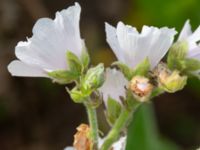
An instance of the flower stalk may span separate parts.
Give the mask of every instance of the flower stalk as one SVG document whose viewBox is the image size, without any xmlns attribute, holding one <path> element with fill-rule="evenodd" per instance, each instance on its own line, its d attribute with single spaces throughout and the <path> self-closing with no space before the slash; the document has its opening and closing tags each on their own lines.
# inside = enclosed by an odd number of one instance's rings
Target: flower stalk
<svg viewBox="0 0 200 150">
<path fill-rule="evenodd" d="M 120 114 L 114 125 L 106 137 L 104 142 L 101 147 L 100 150 L 109 150 L 115 141 L 116 142 L 118 140 L 121 133 L 128 125 L 128 123 L 131 119 L 132 121 L 133 114 L 138 107 L 141 103 L 138 103 L 138 105 L 133 106 L 133 109 L 125 109 L 127 108 L 122 109 Z"/>
<path fill-rule="evenodd" d="M 128 120 L 129 120 L 130 116 L 131 113 L 125 109 L 123 110 L 122 111 L 119 117 L 116 121 L 116 122 L 113 127 L 108 134 L 105 140 L 105 141 L 101 147 L 101 149 L 99 150 L 108 150 L 112 145 L 119 137 L 120 133 L 122 130 L 126 125 Z"/>
<path fill-rule="evenodd" d="M 90 135 L 91 140 L 92 138 L 92 142 L 91 149 L 93 150 L 97 150 L 98 148 L 98 137 L 99 139 L 98 131 L 98 127 L 97 116 L 96 109 L 91 105 L 87 103 L 84 103 L 84 104 L 86 108 L 88 117 L 89 125 L 91 130 Z"/>
</svg>

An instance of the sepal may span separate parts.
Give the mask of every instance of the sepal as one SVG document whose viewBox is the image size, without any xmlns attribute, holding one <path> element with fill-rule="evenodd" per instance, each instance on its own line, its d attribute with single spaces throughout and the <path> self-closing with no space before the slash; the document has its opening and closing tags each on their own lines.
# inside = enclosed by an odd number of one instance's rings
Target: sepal
<svg viewBox="0 0 200 150">
<path fill-rule="evenodd" d="M 148 58 L 145 59 L 140 63 L 137 65 L 133 72 L 133 75 L 136 76 L 146 76 L 148 73 L 150 69 L 150 63 Z"/>
<path fill-rule="evenodd" d="M 128 66 L 127 65 L 120 62 L 115 62 L 111 65 L 114 66 L 115 66 L 121 70 L 121 71 L 127 79 L 128 80 L 130 81 L 134 76 L 147 76 L 148 72 L 150 69 L 150 63 L 147 57 L 146 59 L 145 59 L 134 68 L 136 69 L 133 69 Z"/>
<path fill-rule="evenodd" d="M 82 71 L 86 71 L 88 69 L 90 62 L 90 57 L 86 49 L 87 48 L 83 49 L 80 60 L 81 60 L 82 66 Z"/>
<path fill-rule="evenodd" d="M 136 98 L 131 90 L 128 89 L 126 93 L 126 99 L 124 101 L 126 109 L 129 109 L 127 110 L 131 111 L 139 106 L 141 103 L 138 99 L 137 101 Z"/>
<path fill-rule="evenodd" d="M 107 103 L 106 107 L 107 107 L 105 112 L 107 117 L 106 117 L 109 124 L 112 126 L 115 122 L 119 116 L 121 112 L 121 107 L 122 107 L 120 103 L 110 97 L 109 97 L 107 101 Z"/>
<path fill-rule="evenodd" d="M 76 73 L 77 74 L 81 74 L 82 68 L 82 64 L 78 57 L 73 53 L 71 51 L 67 51 L 66 55 L 67 61 L 68 66 L 70 71 Z"/>
<path fill-rule="evenodd" d="M 114 67 L 115 67 L 119 68 L 122 73 L 123 73 L 126 78 L 126 79 L 130 81 L 132 79 L 133 75 L 133 70 L 130 68 L 125 64 L 118 61 L 116 62 L 115 62 L 111 65 Z"/>
<path fill-rule="evenodd" d="M 66 84 L 71 83 L 79 78 L 79 74 L 77 74 L 74 72 L 69 71 L 65 70 L 58 70 L 56 71 L 48 72 L 48 76 L 52 78 L 54 82 L 56 82 L 60 84 Z"/>
<path fill-rule="evenodd" d="M 187 56 L 188 48 L 188 43 L 185 41 L 180 41 L 175 43 L 174 43 L 169 50 L 168 56 L 167 59 L 167 63 L 168 67 L 172 70 L 176 69 L 178 70 L 182 70 L 183 68 L 182 64 L 181 66 L 181 61 L 185 60 L 186 56 Z"/>
<path fill-rule="evenodd" d="M 196 72 L 194 71 L 200 70 L 200 61 L 196 59 L 188 58 L 186 58 L 186 59 L 180 62 L 180 63 L 182 67 L 181 66 L 182 70 L 181 71 L 186 74 L 190 74 L 192 72 Z"/>
<path fill-rule="evenodd" d="M 154 88 L 151 94 L 150 99 L 154 99 L 153 98 L 158 96 L 164 93 L 164 90 L 158 87 Z"/>
<path fill-rule="evenodd" d="M 86 100 L 87 96 L 84 95 L 81 90 L 80 90 L 76 87 L 74 88 L 70 91 L 67 87 L 66 89 L 68 92 L 72 100 L 76 103 L 82 103 Z"/>
</svg>

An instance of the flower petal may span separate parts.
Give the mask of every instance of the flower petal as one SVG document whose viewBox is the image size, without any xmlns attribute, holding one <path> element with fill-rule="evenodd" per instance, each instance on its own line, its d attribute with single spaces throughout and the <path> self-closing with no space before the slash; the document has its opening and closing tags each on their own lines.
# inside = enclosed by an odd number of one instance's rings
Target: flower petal
<svg viewBox="0 0 200 150">
<path fill-rule="evenodd" d="M 147 57 L 149 58 L 151 64 L 151 68 L 153 69 L 165 55 L 169 49 L 172 44 L 173 40 L 174 40 L 174 36 L 177 32 L 173 29 L 170 29 L 165 27 L 160 29 L 156 28 L 152 29 L 155 31 L 152 33 L 151 44 L 149 46 L 149 53 Z"/>
<path fill-rule="evenodd" d="M 190 36 L 192 33 L 190 22 L 191 21 L 187 20 L 184 25 L 178 38 L 178 41 L 187 39 L 189 35 Z"/>
<path fill-rule="evenodd" d="M 110 96 L 111 98 L 116 100 L 120 103 L 121 103 L 120 98 L 120 96 L 125 97 L 125 86 L 127 86 L 128 82 L 125 78 L 123 74 L 119 71 L 118 71 L 115 69 L 106 69 L 106 71 L 105 75 L 106 79 L 103 85 L 99 90 L 101 93 L 102 91 L 104 103 L 107 104 L 107 101 Z"/>
<path fill-rule="evenodd" d="M 127 64 L 132 67 L 133 67 L 133 63 L 134 65 L 136 61 L 134 59 L 135 53 L 138 51 L 133 50 L 133 46 L 135 45 L 136 47 L 138 40 L 138 30 L 137 32 L 136 28 L 130 27 L 132 26 L 125 25 L 121 22 L 120 21 L 117 25 L 117 27 L 116 31 L 117 37 L 120 47 L 121 47 L 124 61 L 123 63 Z"/>
<path fill-rule="evenodd" d="M 130 67 L 133 68 L 140 63 L 146 58 L 148 57 L 150 61 L 152 70 L 156 65 L 162 59 L 167 52 L 173 41 L 175 33 L 177 32 L 173 29 L 165 28 L 158 29 L 160 28 L 144 26 L 140 35 L 136 29 L 136 28 L 126 25 L 125 25 L 121 22 L 119 22 L 116 29 L 112 27 L 113 28 L 109 29 L 113 31 L 108 32 L 108 29 L 106 29 L 108 42 L 118 59 L 120 61 L 124 63 Z"/>
<path fill-rule="evenodd" d="M 188 37 L 188 41 L 191 42 L 195 42 L 195 43 L 200 41 L 200 25 L 193 33 L 192 35 Z"/>
<path fill-rule="evenodd" d="M 123 54 L 118 41 L 116 33 L 116 29 L 112 26 L 107 23 L 105 23 L 106 39 L 110 46 L 114 52 L 117 58 L 123 62 L 124 62 L 124 59 Z"/>
<path fill-rule="evenodd" d="M 67 50 L 70 50 L 78 56 L 80 56 L 82 49 L 82 40 L 80 37 L 79 25 L 80 13 L 81 9 L 78 3 L 75 3 L 75 6 L 72 6 L 67 9 L 61 11 L 56 13 L 55 19 L 53 20 L 47 18 L 43 18 L 38 20 L 33 28 L 33 36 L 26 42 L 19 42 L 16 48 L 16 55 L 19 59 L 28 64 L 33 64 L 38 66 L 42 66 L 45 69 L 52 70 L 67 69 L 67 67 L 65 55 Z"/>
<path fill-rule="evenodd" d="M 200 60 L 200 46 L 197 46 L 197 47 L 189 51 L 188 52 L 188 56 L 186 57 L 191 58 L 192 58 Z"/>
<path fill-rule="evenodd" d="M 36 77 L 48 77 L 46 73 L 40 68 L 36 66 L 33 66 L 29 65 L 17 60 L 12 61 L 8 66 L 8 69 L 10 73 L 14 76 L 21 76 Z"/>
</svg>

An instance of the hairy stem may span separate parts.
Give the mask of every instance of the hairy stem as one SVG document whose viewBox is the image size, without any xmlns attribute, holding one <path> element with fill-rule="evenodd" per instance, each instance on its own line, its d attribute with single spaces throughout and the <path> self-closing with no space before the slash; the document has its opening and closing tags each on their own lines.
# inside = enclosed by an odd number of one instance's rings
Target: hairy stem
<svg viewBox="0 0 200 150">
<path fill-rule="evenodd" d="M 89 104 L 85 104 L 88 116 L 89 124 L 91 131 L 90 135 L 93 143 L 92 148 L 92 150 L 97 150 L 98 148 L 98 136 L 99 138 L 98 133 L 98 125 L 97 118 L 96 109 L 94 108 Z"/>
<path fill-rule="evenodd" d="M 108 134 L 105 140 L 105 141 L 101 147 L 101 150 L 109 150 L 109 149 L 115 141 L 119 138 L 120 132 L 124 129 L 126 125 L 128 120 L 129 120 L 131 114 L 132 113 L 127 110 L 126 109 L 122 110 L 122 111 L 119 117 L 116 121 L 110 132 Z"/>
<path fill-rule="evenodd" d="M 121 113 L 120 114 L 120 115 L 116 121 L 114 125 L 106 137 L 104 142 L 101 147 L 100 150 L 109 150 L 113 144 L 115 142 L 119 139 L 120 133 L 127 127 L 129 122 L 132 118 L 133 116 L 133 112 L 135 112 L 135 111 L 140 105 L 140 103 L 137 104 L 133 106 L 132 105 L 132 109 L 125 109 L 127 108 L 122 109 Z"/>
</svg>

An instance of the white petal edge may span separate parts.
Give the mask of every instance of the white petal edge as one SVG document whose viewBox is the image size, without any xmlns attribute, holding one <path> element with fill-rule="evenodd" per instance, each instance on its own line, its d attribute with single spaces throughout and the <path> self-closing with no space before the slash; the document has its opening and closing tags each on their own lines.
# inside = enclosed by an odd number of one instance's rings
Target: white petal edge
<svg viewBox="0 0 200 150">
<path fill-rule="evenodd" d="M 195 43 L 199 41 L 200 41 L 200 25 L 193 33 L 192 35 L 188 37 L 188 41 L 191 42 L 189 41 L 194 42 L 195 42 Z"/>
<path fill-rule="evenodd" d="M 123 52 L 122 51 L 119 44 L 116 33 L 116 28 L 107 23 L 105 23 L 106 39 L 107 42 L 113 51 L 117 58 L 119 60 L 123 62 L 124 62 Z"/>
<path fill-rule="evenodd" d="M 136 56 L 135 58 L 137 51 L 138 53 L 138 49 L 134 49 L 134 47 L 137 47 L 137 44 L 139 36 L 140 36 L 136 28 L 132 27 L 128 25 L 126 25 L 122 22 L 119 22 L 117 25 L 116 30 L 117 38 L 120 46 L 123 52 L 124 62 L 122 63 L 124 63 L 130 66 L 131 67 L 135 67 L 133 66 L 137 63 Z"/>
<path fill-rule="evenodd" d="M 8 70 L 11 74 L 11 75 L 15 76 L 19 76 L 34 77 L 48 77 L 44 70 L 43 70 L 40 68 L 36 66 L 33 66 L 29 65 L 17 60 L 15 60 L 11 62 L 8 66 Z"/>
<path fill-rule="evenodd" d="M 186 40 L 192 33 L 190 22 L 189 18 L 188 21 L 187 19 L 179 35 L 178 40 L 178 41 L 182 40 Z"/>
<path fill-rule="evenodd" d="M 150 48 L 149 53 L 147 57 L 149 58 L 151 65 L 151 69 L 153 69 L 160 61 L 165 55 L 168 51 L 174 40 L 174 37 L 177 33 L 174 28 L 170 29 L 166 27 L 165 27 L 158 29 L 159 28 L 154 28 L 155 30 L 154 34 L 155 34 L 152 40 L 152 45 L 149 45 Z"/>
</svg>

